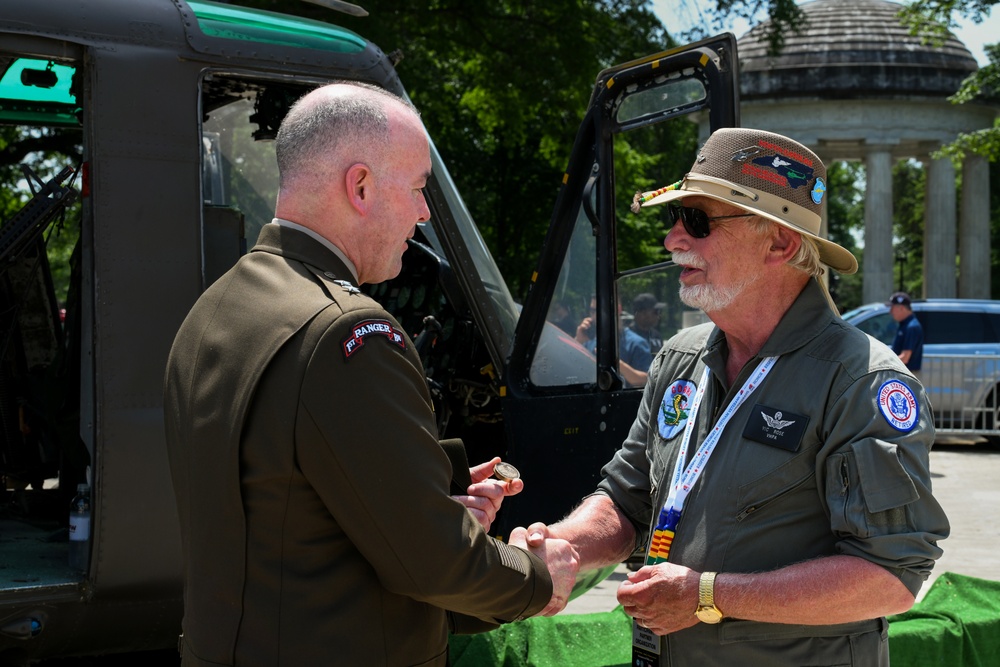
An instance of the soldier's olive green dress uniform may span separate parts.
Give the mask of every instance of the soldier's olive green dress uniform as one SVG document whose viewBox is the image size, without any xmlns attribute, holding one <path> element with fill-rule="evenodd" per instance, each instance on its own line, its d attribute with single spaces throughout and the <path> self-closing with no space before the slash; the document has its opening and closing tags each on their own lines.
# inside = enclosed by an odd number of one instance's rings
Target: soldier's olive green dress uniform
<svg viewBox="0 0 1000 667">
<path fill-rule="evenodd" d="M 539 558 L 488 537 L 464 506 L 448 496 L 452 469 L 438 441 L 432 405 L 418 356 L 409 338 L 383 308 L 350 284 L 351 274 L 335 253 L 299 230 L 266 224 L 256 247 L 201 297 L 179 330 L 170 356 L 165 387 L 165 413 L 171 469 L 179 508 L 186 578 L 183 650 L 184 667 L 226 665 L 285 667 L 344 665 L 445 665 L 448 630 L 479 629 L 540 612 L 551 596 L 551 581 Z"/>
<path fill-rule="evenodd" d="M 769 571 L 789 564 L 842 553 L 869 560 L 894 573 L 915 596 L 942 552 L 936 543 L 950 532 L 946 516 L 930 492 L 929 453 L 934 437 L 932 413 L 922 387 L 888 348 L 833 315 L 816 281 L 811 280 L 762 348 L 730 387 L 725 387 L 725 336 L 710 324 L 679 332 L 655 359 L 637 418 L 623 447 L 605 469 L 599 492 L 608 494 L 638 528 L 640 549 L 646 548 L 651 526 L 666 499 L 693 392 L 707 364 L 712 371 L 688 452 L 694 453 L 723 408 L 743 385 L 761 358 L 780 355 L 776 365 L 730 420 L 718 445 L 686 500 L 668 559 L 698 571 L 737 572 Z M 888 665 L 887 626 L 884 618 L 836 626 L 781 625 L 726 618 L 718 625 L 701 623 L 663 638 L 663 650 L 671 666 L 739 665 L 756 666 Z"/>
</svg>

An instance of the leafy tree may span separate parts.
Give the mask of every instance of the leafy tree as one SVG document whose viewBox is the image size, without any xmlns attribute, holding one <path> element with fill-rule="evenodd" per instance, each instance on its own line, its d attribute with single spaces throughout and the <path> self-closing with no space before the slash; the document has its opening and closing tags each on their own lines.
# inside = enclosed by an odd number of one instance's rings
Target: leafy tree
<svg viewBox="0 0 1000 667">
<path fill-rule="evenodd" d="M 297 0 L 233 0 L 240 4 L 335 22 L 358 32 L 391 52 L 398 49 L 402 58 L 397 68 L 516 298 L 524 295 L 544 235 L 574 135 L 588 101 L 595 74 L 604 67 L 670 47 L 674 43 L 645 0 L 423 0 L 362 0 L 371 15 L 366 18 L 349 17 Z M 651 188 L 671 181 L 677 164 L 682 171 L 692 160 L 696 136 L 673 128 L 654 140 L 630 136 L 616 139 L 617 187 L 641 187 L 645 179 Z M 773 51 L 781 49 L 783 37 L 800 26 L 803 14 L 794 0 L 717 0 L 709 25 L 716 31 L 735 15 L 753 20 L 764 15 L 770 22 L 768 37 Z M 831 165 L 831 179 L 844 177 L 843 191 L 831 183 L 830 236 L 856 251 L 853 230 L 863 229 L 863 207 L 857 186 L 859 165 Z M 619 232 L 636 241 L 620 246 L 622 266 L 639 266 L 662 254 L 662 225 L 650 215 L 633 216 L 622 210 L 618 214 Z M 909 13 L 928 26 L 950 23 L 953 12 L 982 17 L 994 3 L 982 0 L 916 0 Z M 997 94 L 996 72 L 985 67 L 956 97 Z M 860 276 L 838 278 L 834 286 L 843 307 L 860 301 Z M 905 226 L 900 237 L 907 256 L 922 246 L 922 234 Z M 968 138 L 967 145 L 990 146 L 986 138 L 995 128 Z M 904 263 L 906 276 L 920 276 L 920 264 Z M 681 36 L 684 41 L 705 36 L 704 28 Z"/>
<path fill-rule="evenodd" d="M 755 22 L 763 15 L 768 22 L 763 35 L 769 46 L 768 55 L 778 55 L 783 47 L 786 34 L 801 29 L 804 19 L 804 14 L 795 0 L 716 0 L 716 14 L 711 18 L 706 26 L 696 26 L 682 35 L 685 41 L 691 41 L 709 36 L 708 26 L 714 34 L 728 29 L 729 24 L 733 17 L 743 19 L 749 23 Z M 692 0 L 680 0 L 681 4 L 687 4 Z"/>
<path fill-rule="evenodd" d="M 893 168 L 893 234 L 895 241 L 894 260 L 896 264 L 894 284 L 901 290 L 913 294 L 921 294 L 923 290 L 923 258 L 924 246 L 923 239 L 926 181 L 926 171 L 920 163 L 913 160 L 898 161 Z"/>
<path fill-rule="evenodd" d="M 997 0 L 915 0 L 902 10 L 900 16 L 904 23 L 909 26 L 912 34 L 918 35 L 931 44 L 940 44 L 947 36 L 947 30 L 957 25 L 954 17 L 957 13 L 978 23 L 989 14 L 993 5 L 1000 4 Z M 959 105 L 979 99 L 1000 99 L 1000 43 L 985 46 L 989 63 L 970 75 L 963 83 L 960 90 L 949 99 Z M 960 134 L 957 140 L 945 148 L 941 153 L 960 160 L 966 151 L 979 154 L 994 162 L 1000 161 L 1000 118 L 994 120 L 994 126 L 976 132 Z"/>
<path fill-rule="evenodd" d="M 0 220 L 5 222 L 15 215 L 32 196 L 21 169 L 22 164 L 28 166 L 43 182 L 49 180 L 66 166 L 80 167 L 82 153 L 80 132 L 76 130 L 46 128 L 30 129 L 13 126 L 0 126 L 0 183 L 6 184 L 4 188 L 0 188 Z M 69 284 L 70 257 L 79 235 L 79 199 L 66 212 L 52 223 L 45 235 L 46 245 L 56 297 L 64 301 Z"/>
<path fill-rule="evenodd" d="M 389 51 L 399 48 L 402 54 L 398 71 L 511 288 L 516 298 L 524 295 L 541 246 L 578 125 L 582 119 L 597 73 L 606 67 L 666 48 L 672 44 L 645 0 L 429 0 L 417 3 L 407 0 L 365 0 L 370 17 L 330 16 L 330 11 L 292 0 L 239 0 L 243 4 L 333 21 L 357 32 Z"/>
<path fill-rule="evenodd" d="M 861 162 L 832 162 L 829 166 L 827 176 L 829 183 L 827 209 L 830 239 L 853 253 L 861 263 L 863 252 L 858 246 L 857 239 L 864 231 L 864 168 Z M 831 272 L 831 294 L 842 313 L 862 304 L 862 277 L 860 273 L 848 275 Z"/>
</svg>

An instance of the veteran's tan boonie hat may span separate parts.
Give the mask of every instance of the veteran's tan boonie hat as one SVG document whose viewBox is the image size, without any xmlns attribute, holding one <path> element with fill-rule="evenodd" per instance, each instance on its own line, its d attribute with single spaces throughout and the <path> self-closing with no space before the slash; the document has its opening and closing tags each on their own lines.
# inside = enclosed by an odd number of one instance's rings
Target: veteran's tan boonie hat
<svg viewBox="0 0 1000 667">
<path fill-rule="evenodd" d="M 826 169 L 821 160 L 808 148 L 781 135 L 760 130 L 741 128 L 724 128 L 716 131 L 706 141 L 689 173 L 678 183 L 659 190 L 636 195 L 636 203 L 643 207 L 656 205 L 694 196 L 701 196 L 730 203 L 749 212 L 774 221 L 817 241 L 821 262 L 842 273 L 849 274 L 857 272 L 858 264 L 853 254 L 839 245 L 821 236 L 822 206 L 827 187 Z"/>
</svg>

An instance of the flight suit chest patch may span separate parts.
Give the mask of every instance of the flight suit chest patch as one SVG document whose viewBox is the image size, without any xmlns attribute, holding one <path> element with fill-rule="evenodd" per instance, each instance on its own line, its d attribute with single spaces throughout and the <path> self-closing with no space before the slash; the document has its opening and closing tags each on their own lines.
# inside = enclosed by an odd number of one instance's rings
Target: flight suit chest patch
<svg viewBox="0 0 1000 667">
<path fill-rule="evenodd" d="M 674 381 L 666 390 L 657 414 L 657 423 L 659 435 L 665 440 L 669 440 L 684 429 L 687 423 L 689 416 L 687 409 L 694 398 L 697 388 L 694 382 L 684 379 Z"/>
<path fill-rule="evenodd" d="M 798 451 L 809 420 L 808 416 L 792 413 L 756 403 L 743 431 L 743 437 L 750 440 L 792 452 Z"/>
<path fill-rule="evenodd" d="M 368 337 L 373 336 L 385 338 L 392 344 L 406 350 L 405 335 L 388 321 L 379 319 L 369 319 L 361 321 L 354 325 L 352 333 L 341 342 L 345 359 L 349 359 L 354 354 L 363 348 Z"/>
</svg>

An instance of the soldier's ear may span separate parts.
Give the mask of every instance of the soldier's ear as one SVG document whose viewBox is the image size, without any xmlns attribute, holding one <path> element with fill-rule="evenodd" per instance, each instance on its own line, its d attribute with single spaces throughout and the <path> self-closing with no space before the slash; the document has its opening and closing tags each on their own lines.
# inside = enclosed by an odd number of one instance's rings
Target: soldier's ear
<svg viewBox="0 0 1000 667">
<path fill-rule="evenodd" d="M 371 208 L 374 197 L 374 174 L 368 165 L 364 163 L 356 163 L 348 168 L 345 174 L 345 183 L 348 200 L 351 205 L 360 215 L 365 216 Z"/>
</svg>

